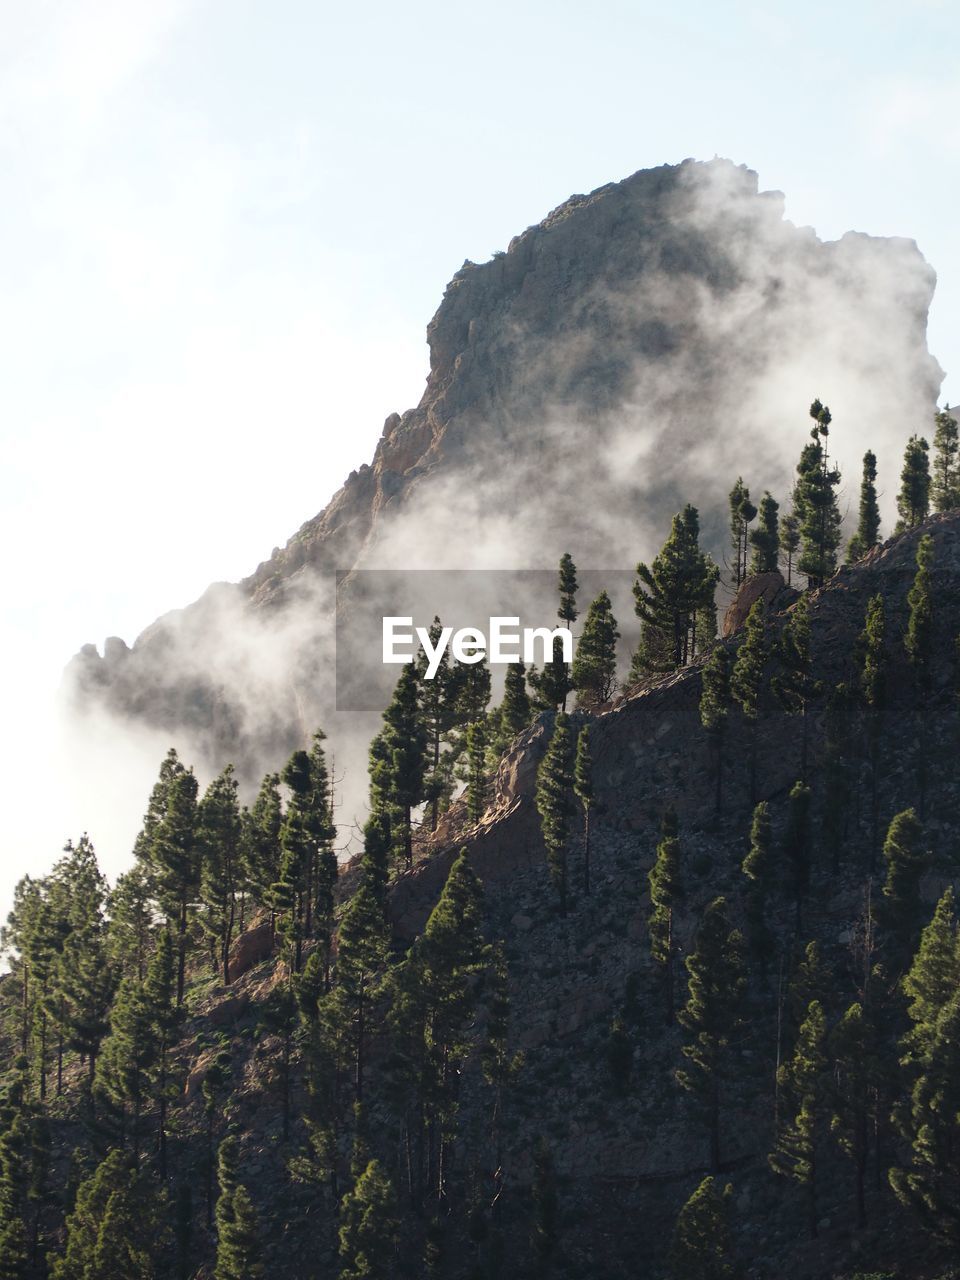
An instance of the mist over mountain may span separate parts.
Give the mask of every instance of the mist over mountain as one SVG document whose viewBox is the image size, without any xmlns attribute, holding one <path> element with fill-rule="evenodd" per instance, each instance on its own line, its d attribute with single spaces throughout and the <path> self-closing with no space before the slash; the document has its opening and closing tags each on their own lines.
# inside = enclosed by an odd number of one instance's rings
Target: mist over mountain
<svg viewBox="0 0 960 1280">
<path fill-rule="evenodd" d="M 161 742 L 172 741 L 206 773 L 232 759 L 250 783 L 323 724 L 347 773 L 347 809 L 362 803 L 367 727 L 332 710 L 333 614 L 336 572 L 365 568 L 545 568 L 567 549 L 582 566 L 625 571 L 657 550 L 674 512 L 687 500 L 699 506 L 705 543 L 722 560 L 728 489 L 740 472 L 758 497 L 765 487 L 787 502 L 796 458 L 810 426 L 806 408 L 815 395 L 829 403 L 835 420 L 830 449 L 845 473 L 845 504 L 855 506 L 860 457 L 868 444 L 877 453 L 884 515 L 889 519 L 903 438 L 928 426 L 943 373 L 926 348 L 926 319 L 936 277 L 913 242 L 851 232 L 831 243 L 785 220 L 781 193 L 759 191 L 756 173 L 723 159 L 657 167 L 565 202 L 485 264 L 463 263 L 427 329 L 431 369 L 418 407 L 388 416 L 373 461 L 353 471 L 328 506 L 239 584 L 215 584 L 194 604 L 161 617 L 129 647 L 115 637 L 99 652 L 87 644 L 69 666 L 66 687 L 74 723 L 95 724 L 106 749 L 122 725 L 125 743 L 148 742 L 151 776 Z"/>
</svg>

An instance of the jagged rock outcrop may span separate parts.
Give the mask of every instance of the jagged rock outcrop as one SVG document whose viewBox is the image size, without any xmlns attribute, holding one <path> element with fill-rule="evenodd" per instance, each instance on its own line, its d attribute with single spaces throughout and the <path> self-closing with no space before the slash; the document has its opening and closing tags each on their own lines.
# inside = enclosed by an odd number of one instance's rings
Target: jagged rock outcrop
<svg viewBox="0 0 960 1280">
<path fill-rule="evenodd" d="M 482 266 L 468 262 L 455 274 L 427 331 L 431 369 L 418 407 L 388 416 L 372 463 L 354 471 L 326 507 L 239 585 L 217 584 L 193 605 L 157 620 L 131 647 L 111 640 L 102 658 L 86 646 L 71 665 L 69 685 L 79 700 L 162 729 L 216 765 L 231 757 L 251 777 L 281 757 L 321 720 L 336 742 L 331 676 L 334 573 L 364 567 L 550 567 L 567 548 L 579 563 L 626 571 L 655 550 L 673 512 L 687 499 L 700 505 L 706 541 L 722 556 L 726 492 L 737 473 L 786 497 L 792 465 L 807 433 L 806 406 L 815 393 L 831 403 L 836 424 L 830 445 L 853 476 L 868 442 L 891 475 L 907 432 L 923 422 L 934 406 L 942 373 L 926 350 L 925 323 L 935 277 L 912 242 L 851 233 L 831 243 L 784 220 L 780 193 L 759 192 L 755 173 L 720 160 L 660 166 L 569 200 Z"/>
</svg>

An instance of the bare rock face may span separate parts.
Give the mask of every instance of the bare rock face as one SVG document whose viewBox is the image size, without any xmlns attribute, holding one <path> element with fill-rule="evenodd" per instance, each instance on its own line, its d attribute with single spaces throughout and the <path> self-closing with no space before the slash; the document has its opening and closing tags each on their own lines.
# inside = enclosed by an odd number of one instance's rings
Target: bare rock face
<svg viewBox="0 0 960 1280">
<path fill-rule="evenodd" d="M 274 945 L 274 936 L 270 921 L 264 921 L 244 931 L 234 942 L 231 948 L 229 958 L 229 972 L 232 981 L 237 979 L 273 953 Z"/>
<path fill-rule="evenodd" d="M 660 166 L 567 201 L 485 264 L 463 263 L 427 329 L 431 368 L 419 406 L 387 417 L 372 463 L 358 468 L 325 508 L 240 584 L 216 584 L 191 606 L 160 618 L 129 649 L 112 642 L 102 658 L 86 647 L 70 666 L 68 688 L 81 705 L 97 706 L 163 730 L 217 767 L 231 758 L 250 778 L 273 766 L 320 721 L 336 740 L 330 673 L 335 572 L 367 567 L 544 568 L 569 549 L 579 564 L 624 570 L 654 553 L 684 501 L 699 506 L 705 543 L 720 556 L 726 537 L 726 493 L 739 472 L 758 492 L 765 486 L 784 497 L 809 425 L 806 408 L 815 395 L 830 403 L 835 420 L 831 448 L 848 475 L 855 475 L 868 443 L 889 476 L 902 449 L 903 422 L 922 422 L 934 408 L 942 373 L 926 349 L 926 318 L 935 276 L 912 242 L 853 234 L 831 243 L 785 221 L 780 193 L 760 192 L 754 172 L 720 160 Z"/>
<path fill-rule="evenodd" d="M 768 608 L 787 590 L 783 576 L 778 572 L 774 571 L 747 578 L 738 591 L 736 596 L 726 610 L 721 628 L 722 637 L 727 638 L 735 634 L 742 628 L 751 609 L 758 600 L 762 600 Z M 792 598 L 796 598 L 796 593 L 792 592 Z"/>
</svg>

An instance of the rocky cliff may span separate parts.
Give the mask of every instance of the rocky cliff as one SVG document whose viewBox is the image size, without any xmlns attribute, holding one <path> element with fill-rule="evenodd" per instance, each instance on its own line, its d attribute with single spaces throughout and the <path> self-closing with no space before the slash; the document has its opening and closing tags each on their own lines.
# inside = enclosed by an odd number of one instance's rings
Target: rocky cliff
<svg viewBox="0 0 960 1280">
<path fill-rule="evenodd" d="M 388 417 L 372 463 L 353 472 L 326 508 L 238 585 L 215 585 L 195 604 L 160 618 L 132 646 L 111 639 L 102 656 L 88 644 L 70 666 L 69 685 L 79 701 L 159 728 L 214 765 L 232 757 L 252 777 L 322 720 L 336 739 L 330 679 L 335 572 L 362 567 L 545 567 L 569 549 L 579 564 L 627 570 L 658 546 L 673 511 L 688 499 L 700 505 L 708 543 L 721 547 L 726 491 L 737 474 L 784 497 L 807 429 L 806 408 L 815 394 L 830 403 L 836 424 L 832 447 L 851 478 L 868 443 L 878 453 L 882 476 L 892 477 L 905 436 L 929 420 L 942 374 L 926 350 L 925 325 L 935 277 L 912 242 L 850 233 L 831 243 L 785 220 L 782 196 L 759 191 L 755 173 L 718 160 L 661 166 L 569 200 L 482 266 L 467 262 L 454 276 L 428 329 L 431 371 L 419 406 Z"/>
<path fill-rule="evenodd" d="M 705 1118 L 674 1078 L 686 1033 L 676 1023 L 665 1026 L 662 976 L 650 958 L 648 881 L 664 807 L 678 811 L 685 894 L 676 914 L 679 1000 L 685 999 L 682 959 L 690 953 L 706 903 L 723 893 L 733 924 L 745 925 L 744 857 L 751 811 L 742 722 L 734 717 L 724 775 L 725 810 L 714 812 L 713 757 L 699 718 L 701 667 L 694 666 L 653 683 L 590 720 L 596 789 L 591 893 L 575 888 L 570 915 L 558 915 L 534 806 L 535 774 L 552 726 L 545 716 L 517 740 L 502 762 L 491 807 L 475 825 L 456 804 L 437 835 L 421 842 L 413 871 L 400 873 L 390 888 L 388 908 L 397 953 L 421 930 L 461 846 L 483 882 L 487 936 L 503 940 L 510 973 L 510 1046 L 525 1058 L 504 1105 L 502 1163 L 495 1183 L 467 1187 L 466 1169 L 492 1167 L 487 1128 L 491 1096 L 474 1054 L 464 1070 L 458 1120 L 456 1197 L 477 1196 L 479 1222 L 499 1188 L 507 1269 L 480 1273 L 483 1234 L 450 1236 L 439 1275 L 530 1276 L 531 1155 L 536 1139 L 547 1141 L 557 1169 L 558 1239 L 552 1275 L 572 1280 L 660 1278 L 675 1215 L 710 1166 Z M 780 998 L 806 941 L 818 939 L 827 979 L 822 997 L 831 1026 L 857 997 L 867 887 L 879 898 L 879 868 L 871 882 L 870 827 L 864 762 L 853 746 L 848 823 L 836 866 L 817 834 L 801 929 L 797 927 L 783 842 L 788 791 L 800 769 L 798 727 L 767 690 L 760 719 L 759 797 L 770 802 L 778 873 L 768 906 L 774 953 L 766 978 L 752 967 L 744 1018 L 722 1086 L 721 1173 L 733 1186 L 733 1233 L 746 1275 L 761 1280 L 882 1275 L 914 1280 L 944 1277 L 949 1258 L 892 1197 L 885 1168 L 905 1153 L 888 1130 L 880 1157 L 871 1145 L 865 1227 L 854 1226 L 852 1165 L 823 1130 L 818 1151 L 818 1237 L 806 1239 L 803 1195 L 766 1165 L 774 1130 L 774 1079 L 782 1016 L 785 1053 L 796 1033 Z M 852 655 L 870 597 L 883 596 L 887 623 L 887 729 L 881 754 L 881 825 L 917 799 L 917 687 L 902 644 L 920 534 L 929 531 L 934 540 L 935 652 L 926 716 L 929 856 L 922 889 L 926 913 L 957 872 L 960 790 L 953 762 L 957 738 L 956 671 L 953 642 L 960 628 L 960 514 L 895 539 L 836 576 L 810 599 L 813 661 L 824 687 L 810 708 L 810 779 L 818 834 L 829 768 L 824 741 L 825 697 L 837 681 L 855 679 Z M 236 981 L 227 989 L 199 980 L 175 1057 L 178 1076 L 188 1081 L 179 1120 L 183 1162 L 194 1160 L 200 1177 L 205 1126 L 199 1087 L 217 1052 L 229 1049 L 236 1083 L 227 1118 L 241 1138 L 244 1170 L 270 1231 L 268 1273 L 277 1277 L 333 1274 L 335 1244 L 318 1189 L 290 1183 L 287 1165 L 303 1134 L 284 1142 L 279 1121 L 284 1045 L 267 1027 L 264 1010 L 285 969 L 270 952 L 270 928 L 260 924 L 236 944 Z M 368 1101 L 371 1130 L 389 1132 L 389 1090 L 383 1083 L 385 1027 L 377 1019 L 372 1038 Z M 620 1018 L 631 1052 L 627 1081 L 614 1085 L 608 1056 L 613 1019 Z M 771 646 L 790 616 L 774 600 L 766 627 Z M 571 881 L 579 887 L 579 841 L 570 842 Z M 341 877 L 341 897 L 352 893 L 354 869 Z M 411 1255 L 402 1274 L 425 1274 Z"/>
</svg>

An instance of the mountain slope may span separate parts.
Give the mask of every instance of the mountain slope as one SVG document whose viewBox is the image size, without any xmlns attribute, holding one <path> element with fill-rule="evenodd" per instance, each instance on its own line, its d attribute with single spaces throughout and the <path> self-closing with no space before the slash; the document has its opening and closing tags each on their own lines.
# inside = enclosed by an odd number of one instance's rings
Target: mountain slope
<svg viewBox="0 0 960 1280">
<path fill-rule="evenodd" d="M 372 464 L 354 471 L 327 507 L 240 584 L 213 586 L 197 603 L 157 620 L 130 648 L 114 638 L 101 656 L 88 645 L 71 665 L 68 684 L 78 703 L 159 729 L 214 767 L 231 757 L 250 779 L 322 721 L 336 741 L 331 656 L 335 571 L 366 567 L 543 568 L 569 548 L 580 564 L 627 570 L 658 546 L 674 509 L 689 499 L 701 508 L 706 541 L 720 553 L 726 493 L 737 473 L 785 498 L 813 394 L 831 403 L 836 426 L 831 447 L 851 477 L 867 444 L 877 451 L 882 476 L 892 477 L 904 434 L 929 420 L 942 374 L 926 349 L 924 325 L 935 278 L 912 242 L 852 234 L 827 243 L 785 221 L 780 194 L 758 192 L 756 174 L 725 161 L 685 162 L 649 170 L 568 201 L 484 265 L 466 263 L 454 277 L 428 330 L 430 374 L 418 408 L 388 417 Z M 344 760 L 350 753 L 349 724 L 340 723 Z"/>
</svg>

